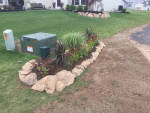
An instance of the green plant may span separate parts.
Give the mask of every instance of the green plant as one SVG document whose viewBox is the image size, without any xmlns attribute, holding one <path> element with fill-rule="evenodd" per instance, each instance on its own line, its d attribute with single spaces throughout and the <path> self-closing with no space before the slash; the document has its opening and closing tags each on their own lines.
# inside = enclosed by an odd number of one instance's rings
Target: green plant
<svg viewBox="0 0 150 113">
<path fill-rule="evenodd" d="M 98 39 L 97 34 L 91 29 L 87 28 L 85 34 L 85 35 L 87 39 L 87 41 L 96 40 Z"/>
<path fill-rule="evenodd" d="M 77 8 L 78 11 L 83 11 L 83 6 L 80 6 L 80 4 Z"/>
<path fill-rule="evenodd" d="M 63 36 L 62 41 L 66 48 L 72 51 L 73 50 L 75 49 L 73 48 L 78 48 L 83 47 L 83 46 L 85 43 L 85 36 L 81 33 L 77 32 L 79 33 L 74 32 L 70 32 L 72 33 L 69 33 Z"/>
<path fill-rule="evenodd" d="M 54 70 L 55 68 L 53 64 L 52 58 L 41 59 L 39 58 L 35 61 L 37 62 L 33 64 L 33 69 L 31 70 L 37 74 L 37 78 L 40 79 L 47 75 L 51 75 L 54 74 Z"/>
<path fill-rule="evenodd" d="M 127 11 L 127 9 L 123 8 L 122 11 L 122 13 L 126 13 Z"/>
<path fill-rule="evenodd" d="M 88 11 L 88 6 L 85 6 L 83 7 L 84 11 Z"/>
<path fill-rule="evenodd" d="M 69 5 L 67 5 L 66 8 L 67 11 L 70 11 L 71 10 L 71 6 Z"/>
<path fill-rule="evenodd" d="M 123 6 L 121 4 L 118 9 L 120 11 L 124 10 L 123 9 Z"/>
<path fill-rule="evenodd" d="M 73 11 L 77 8 L 73 5 L 71 5 L 70 8 L 71 11 Z"/>
<path fill-rule="evenodd" d="M 57 41 L 56 50 L 56 65 L 63 65 L 64 64 L 65 56 L 65 48 L 63 44 L 59 41 Z"/>
</svg>

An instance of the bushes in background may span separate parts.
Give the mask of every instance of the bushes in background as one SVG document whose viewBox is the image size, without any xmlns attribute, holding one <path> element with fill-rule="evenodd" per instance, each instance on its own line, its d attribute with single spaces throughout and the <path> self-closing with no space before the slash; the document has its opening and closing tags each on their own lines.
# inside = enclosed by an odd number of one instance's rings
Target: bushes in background
<svg viewBox="0 0 150 113">
<path fill-rule="evenodd" d="M 88 11 L 88 6 L 79 6 L 81 5 L 77 6 L 71 5 L 67 5 L 66 10 L 69 11 Z"/>
</svg>

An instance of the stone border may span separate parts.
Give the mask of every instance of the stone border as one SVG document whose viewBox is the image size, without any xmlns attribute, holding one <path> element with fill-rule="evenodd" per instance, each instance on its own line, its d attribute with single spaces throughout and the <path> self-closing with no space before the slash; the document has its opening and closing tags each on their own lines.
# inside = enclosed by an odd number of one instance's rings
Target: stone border
<svg viewBox="0 0 150 113">
<path fill-rule="evenodd" d="M 83 16 L 85 16 L 93 18 L 110 18 L 110 16 L 109 12 L 100 13 L 96 13 L 86 12 L 78 12 L 78 15 Z"/>
<path fill-rule="evenodd" d="M 74 83 L 76 77 L 80 76 L 90 64 L 94 62 L 97 58 L 102 50 L 105 46 L 105 44 L 103 42 L 99 41 L 99 45 L 97 46 L 96 47 L 96 51 L 92 53 L 92 54 L 91 58 L 84 60 L 80 65 L 76 65 L 72 70 L 72 71 L 63 70 L 57 73 L 55 74 L 57 75 L 49 75 L 43 78 L 38 81 L 37 79 L 37 75 L 34 73 L 32 73 L 33 63 L 35 63 L 35 60 L 31 60 L 28 62 L 23 66 L 21 71 L 19 71 L 19 78 L 21 82 L 27 85 L 32 86 L 31 88 L 34 90 L 42 92 L 45 91 L 49 94 L 53 94 L 55 91 L 59 92 L 63 91 L 64 88 L 68 86 L 69 86 Z"/>
</svg>

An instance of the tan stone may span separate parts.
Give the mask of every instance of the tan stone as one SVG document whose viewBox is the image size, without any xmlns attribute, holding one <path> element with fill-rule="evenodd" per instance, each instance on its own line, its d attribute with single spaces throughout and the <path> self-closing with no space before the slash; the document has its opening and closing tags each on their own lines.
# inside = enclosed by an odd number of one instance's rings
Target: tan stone
<svg viewBox="0 0 150 113">
<path fill-rule="evenodd" d="M 101 49 L 107 46 L 101 41 L 99 41 L 99 46 L 100 44 Z"/>
<path fill-rule="evenodd" d="M 32 86 L 32 89 L 38 91 L 42 92 L 43 91 L 44 91 L 46 86 L 44 85 L 46 84 L 40 84 L 38 81 L 36 84 Z"/>
<path fill-rule="evenodd" d="M 84 61 L 80 64 L 85 68 L 87 68 L 90 64 L 91 63 L 87 60 Z"/>
<path fill-rule="evenodd" d="M 91 65 L 94 61 L 93 58 L 91 58 L 87 60 L 90 62 Z"/>
<path fill-rule="evenodd" d="M 83 70 L 78 68 L 74 68 L 72 71 L 72 72 L 76 77 L 81 75 L 83 71 Z"/>
<path fill-rule="evenodd" d="M 105 15 L 103 14 L 102 13 L 101 18 L 105 18 Z"/>
<path fill-rule="evenodd" d="M 84 66 L 80 65 L 79 65 L 75 66 L 75 67 L 84 71 L 85 67 L 84 69 Z"/>
<path fill-rule="evenodd" d="M 96 47 L 96 52 L 100 53 L 101 52 L 101 48 L 100 47 Z"/>
<path fill-rule="evenodd" d="M 31 73 L 28 75 L 23 75 L 19 73 L 19 77 L 20 81 L 27 85 L 31 86 L 34 85 L 37 81 L 37 75 L 35 73 Z"/>
<path fill-rule="evenodd" d="M 89 12 L 88 17 L 93 17 L 93 15 L 94 14 L 90 13 Z"/>
<path fill-rule="evenodd" d="M 63 91 L 63 90 L 66 86 L 65 85 L 62 81 L 57 81 L 56 86 L 56 91 L 60 92 Z"/>
<path fill-rule="evenodd" d="M 31 63 L 27 62 L 22 68 L 24 70 L 28 70 L 26 71 L 32 70 L 33 66 Z"/>
<path fill-rule="evenodd" d="M 33 59 L 28 62 L 32 64 L 36 62 L 36 60 L 34 59 Z"/>
<path fill-rule="evenodd" d="M 53 75 L 48 75 L 50 76 L 47 76 L 38 81 L 35 85 L 32 86 L 32 89 L 35 90 L 40 91 L 41 92 L 45 90 L 48 94 L 50 94 L 54 93 L 57 80 L 57 77 Z"/>
<path fill-rule="evenodd" d="M 93 14 L 93 17 L 98 18 L 99 18 L 99 15 L 97 14 Z"/>
<path fill-rule="evenodd" d="M 23 75 L 27 75 L 32 71 L 30 70 L 22 70 L 18 72 L 20 73 L 18 74 Z"/>
<path fill-rule="evenodd" d="M 46 85 L 45 91 L 49 94 L 53 94 L 54 93 L 57 80 L 57 77 L 55 76 L 49 75 L 51 76 L 47 76 Z"/>
<path fill-rule="evenodd" d="M 75 75 L 70 72 L 70 71 L 63 70 L 61 71 L 56 74 L 58 81 L 62 81 L 65 85 L 66 86 L 68 86 L 74 83 Z"/>
</svg>

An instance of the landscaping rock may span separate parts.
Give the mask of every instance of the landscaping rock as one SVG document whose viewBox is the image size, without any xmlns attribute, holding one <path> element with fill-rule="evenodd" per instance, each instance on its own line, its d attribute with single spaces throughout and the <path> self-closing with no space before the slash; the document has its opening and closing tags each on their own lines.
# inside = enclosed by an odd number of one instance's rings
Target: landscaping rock
<svg viewBox="0 0 150 113">
<path fill-rule="evenodd" d="M 23 75 L 19 73 L 19 78 L 21 81 L 22 82 L 27 85 L 30 86 L 34 85 L 37 81 L 37 75 L 35 73 L 31 73 L 28 75 Z"/>
<path fill-rule="evenodd" d="M 32 89 L 38 91 L 42 92 L 43 91 L 44 91 L 46 86 L 44 85 L 46 84 L 42 84 L 41 81 L 38 81 L 34 86 L 33 84 Z"/>
<path fill-rule="evenodd" d="M 91 58 L 87 60 L 90 62 L 91 65 L 94 61 L 93 58 Z"/>
<path fill-rule="evenodd" d="M 101 48 L 100 47 L 96 47 L 96 52 L 100 53 L 101 52 Z"/>
<path fill-rule="evenodd" d="M 77 76 L 76 77 L 81 75 L 83 71 L 83 70 L 78 68 L 74 68 L 72 71 L 73 74 Z"/>
<path fill-rule="evenodd" d="M 54 93 L 57 80 L 57 77 L 53 75 L 48 75 L 50 76 L 47 76 L 37 82 L 32 88 L 34 90 L 40 91 L 41 92 L 45 90 L 48 94 L 50 94 Z"/>
<path fill-rule="evenodd" d="M 102 13 L 101 18 L 105 18 L 105 15 L 103 14 Z"/>
<path fill-rule="evenodd" d="M 28 71 L 32 70 L 33 66 L 31 63 L 27 62 L 22 68 L 25 72 L 25 70 Z"/>
<path fill-rule="evenodd" d="M 36 62 L 36 60 L 34 59 L 33 59 L 28 62 L 32 64 Z"/>
<path fill-rule="evenodd" d="M 100 44 L 101 49 L 105 47 L 106 46 L 103 42 L 99 41 L 99 46 Z"/>
<path fill-rule="evenodd" d="M 54 93 L 56 84 L 57 82 L 57 77 L 55 76 L 49 75 L 51 76 L 47 76 L 46 80 L 46 84 L 45 91 L 49 94 L 50 94 Z"/>
<path fill-rule="evenodd" d="M 93 17 L 98 18 L 99 18 L 99 15 L 97 14 L 93 14 Z"/>
<path fill-rule="evenodd" d="M 84 71 L 85 68 L 83 67 L 85 66 L 79 65 L 78 65 L 75 67 Z"/>
<path fill-rule="evenodd" d="M 82 12 L 78 12 L 78 15 L 82 16 L 86 16 L 94 18 L 109 18 L 110 16 L 109 12 L 104 12 L 103 14 L 101 13 L 97 13 L 99 14 L 95 13 L 91 13 L 87 12 L 86 13 Z"/>
<path fill-rule="evenodd" d="M 63 82 L 65 86 L 68 86 L 74 83 L 75 75 L 70 72 L 70 71 L 63 70 L 61 71 L 56 74 L 57 78 L 58 81 L 62 81 Z"/>
<path fill-rule="evenodd" d="M 94 14 L 90 13 L 89 12 L 88 17 L 93 17 L 93 15 Z"/>
<path fill-rule="evenodd" d="M 86 60 L 82 62 L 81 65 L 85 68 L 87 68 L 90 63 L 90 62 Z"/>
<path fill-rule="evenodd" d="M 19 71 L 19 74 L 23 75 L 27 75 L 32 72 L 31 71 L 31 70 L 23 70 Z"/>
<path fill-rule="evenodd" d="M 62 81 L 57 81 L 56 86 L 56 91 L 60 92 L 63 91 L 63 90 L 66 86 L 65 85 Z"/>
</svg>

